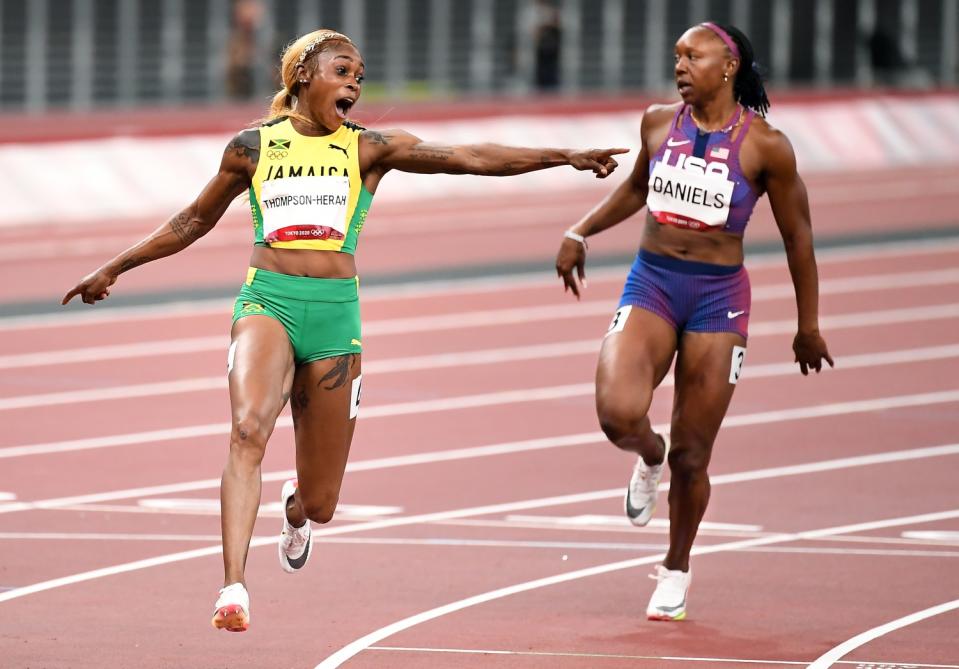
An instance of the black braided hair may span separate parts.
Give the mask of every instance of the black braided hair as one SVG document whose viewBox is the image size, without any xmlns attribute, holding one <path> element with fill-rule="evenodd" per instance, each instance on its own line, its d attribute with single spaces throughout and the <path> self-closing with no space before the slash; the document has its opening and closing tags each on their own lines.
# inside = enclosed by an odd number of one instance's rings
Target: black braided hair
<svg viewBox="0 0 959 669">
<path fill-rule="evenodd" d="M 736 101 L 753 110 L 764 117 L 770 106 L 763 82 L 762 70 L 756 61 L 753 46 L 744 33 L 734 26 L 719 23 L 715 24 L 726 32 L 734 41 L 740 53 L 740 66 L 735 78 L 733 90 Z"/>
</svg>

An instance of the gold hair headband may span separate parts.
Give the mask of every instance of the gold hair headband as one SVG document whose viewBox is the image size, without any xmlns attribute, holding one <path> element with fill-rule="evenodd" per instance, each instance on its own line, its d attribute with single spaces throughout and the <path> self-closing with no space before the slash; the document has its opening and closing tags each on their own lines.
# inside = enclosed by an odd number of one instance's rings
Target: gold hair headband
<svg viewBox="0 0 959 669">
<path fill-rule="evenodd" d="M 331 31 L 325 33 L 311 41 L 304 49 L 301 53 L 298 59 L 298 64 L 302 64 L 309 55 L 323 42 L 330 39 L 339 39 L 347 42 L 352 43 L 347 36 Z"/>
</svg>

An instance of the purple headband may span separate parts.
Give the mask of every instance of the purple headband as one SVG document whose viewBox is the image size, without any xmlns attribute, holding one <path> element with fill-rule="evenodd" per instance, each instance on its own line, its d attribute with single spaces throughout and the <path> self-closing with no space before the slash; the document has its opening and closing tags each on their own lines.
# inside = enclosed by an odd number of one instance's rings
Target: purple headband
<svg viewBox="0 0 959 669">
<path fill-rule="evenodd" d="M 711 22 L 703 22 L 700 25 L 709 29 L 715 33 L 726 45 L 734 57 L 741 60 L 739 50 L 734 41 L 729 34 L 717 25 Z"/>
</svg>

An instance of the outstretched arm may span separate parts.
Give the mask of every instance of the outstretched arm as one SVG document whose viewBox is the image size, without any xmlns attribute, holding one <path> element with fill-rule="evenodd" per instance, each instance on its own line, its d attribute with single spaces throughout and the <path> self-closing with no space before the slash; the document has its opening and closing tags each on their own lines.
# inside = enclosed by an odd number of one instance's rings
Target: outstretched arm
<svg viewBox="0 0 959 669">
<path fill-rule="evenodd" d="M 821 370 L 823 360 L 834 366 L 819 330 L 818 311 L 818 274 L 814 251 L 808 199 L 806 188 L 797 171 L 794 152 L 787 138 L 779 131 L 771 131 L 770 135 L 763 139 L 767 162 L 764 173 L 765 185 L 775 219 L 783 240 L 796 297 L 798 318 L 798 328 L 793 344 L 795 358 L 803 375 L 808 375 L 808 369 Z"/>
<path fill-rule="evenodd" d="M 84 278 L 62 298 L 63 305 L 79 294 L 83 302 L 92 304 L 107 297 L 111 286 L 121 273 L 151 261 L 171 255 L 184 249 L 213 228 L 233 199 L 249 186 L 259 155 L 260 142 L 258 129 L 241 131 L 229 144 L 224 151 L 219 170 L 194 201 L 141 241 L 118 255 Z"/>
<path fill-rule="evenodd" d="M 600 149 L 581 150 L 513 147 L 493 144 L 446 145 L 426 142 L 402 130 L 390 130 L 380 131 L 367 130 L 362 133 L 361 160 L 364 174 L 372 170 L 384 173 L 390 169 L 418 173 L 471 174 L 489 176 L 507 176 L 560 166 L 569 165 L 578 170 L 592 170 L 599 179 L 608 176 L 618 166 L 612 155 L 624 153 L 629 149 Z"/>
</svg>

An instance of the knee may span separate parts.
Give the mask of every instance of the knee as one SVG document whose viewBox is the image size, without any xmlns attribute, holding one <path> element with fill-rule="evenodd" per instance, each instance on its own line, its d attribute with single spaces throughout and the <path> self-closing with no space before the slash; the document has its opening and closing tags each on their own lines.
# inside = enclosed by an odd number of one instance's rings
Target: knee
<svg viewBox="0 0 959 669">
<path fill-rule="evenodd" d="M 272 430 L 272 422 L 267 421 L 254 414 L 248 414 L 234 418 L 231 433 L 231 452 L 245 459 L 252 460 L 258 463 L 263 459 L 268 438 Z"/>
<path fill-rule="evenodd" d="M 668 455 L 671 477 L 679 477 L 689 480 L 696 480 L 707 476 L 707 470 L 710 458 L 712 444 L 701 438 L 679 435 L 674 432 L 672 436 L 672 447 Z"/>
<path fill-rule="evenodd" d="M 338 497 L 330 493 L 325 493 L 305 495 L 302 488 L 300 492 L 303 511 L 307 518 L 316 523 L 321 524 L 325 524 L 331 521 L 334 515 L 338 501 Z"/>
<path fill-rule="evenodd" d="M 625 439 L 638 433 L 641 428 L 646 415 L 645 411 L 632 404 L 621 402 L 600 402 L 597 408 L 598 417 L 601 428 L 609 440 L 618 445 Z"/>
</svg>

